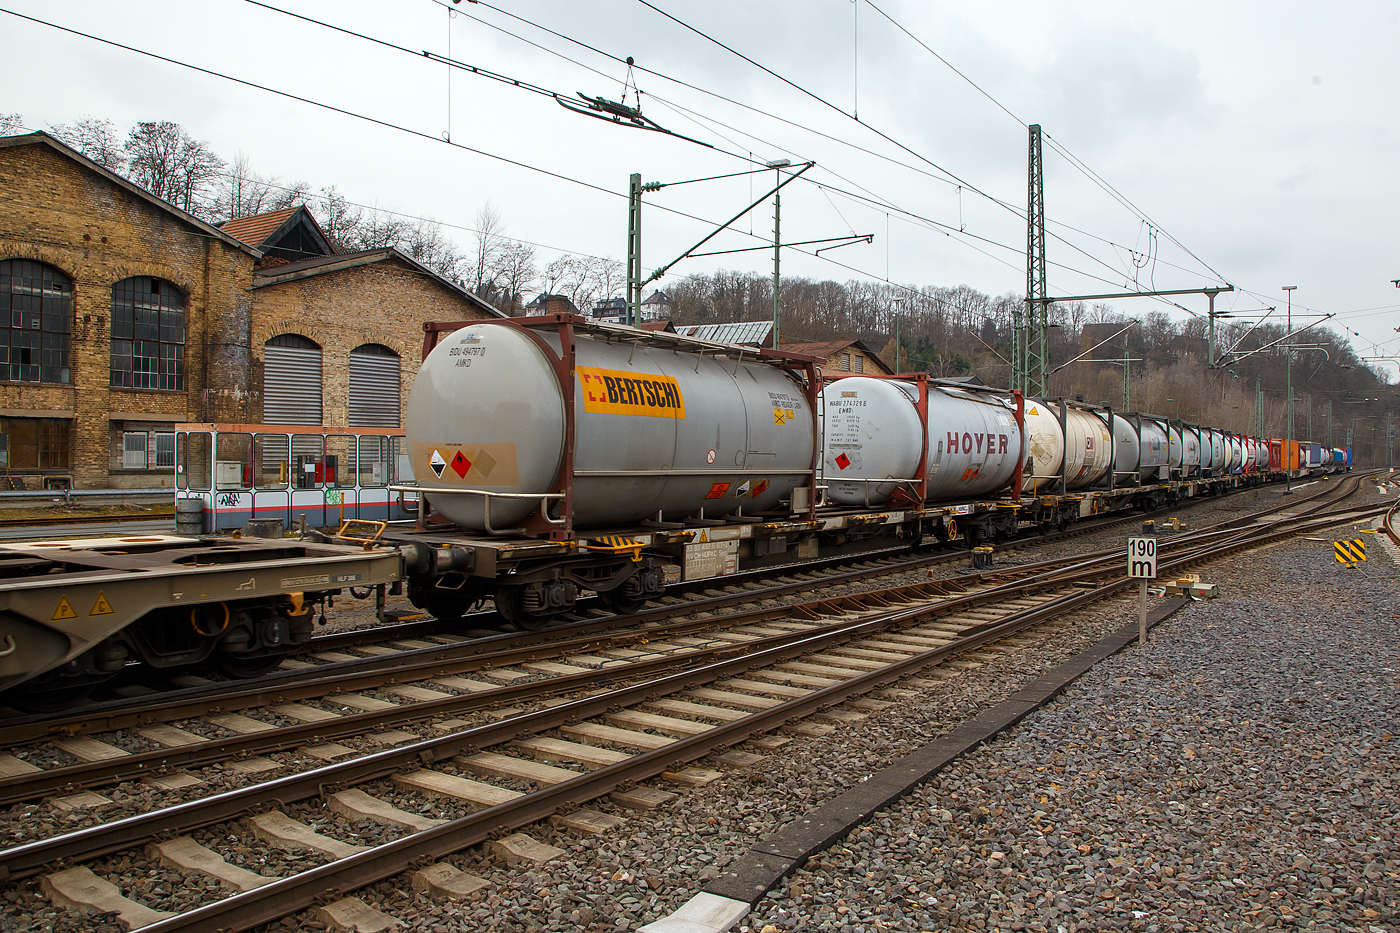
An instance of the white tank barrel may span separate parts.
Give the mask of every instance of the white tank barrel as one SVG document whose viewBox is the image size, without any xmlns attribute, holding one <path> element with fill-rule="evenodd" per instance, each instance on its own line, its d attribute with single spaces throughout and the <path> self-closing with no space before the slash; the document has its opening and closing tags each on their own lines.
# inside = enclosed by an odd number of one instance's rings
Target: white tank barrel
<svg viewBox="0 0 1400 933">
<path fill-rule="evenodd" d="M 1208 430 L 1212 451 L 1212 468 L 1217 476 L 1225 474 L 1228 470 L 1228 452 L 1223 432 L 1213 429 Z"/>
<path fill-rule="evenodd" d="M 773 365 L 714 357 L 715 345 L 675 340 L 625 340 L 597 326 L 576 329 L 572 359 L 575 427 L 573 494 L 576 526 L 640 521 L 661 512 L 681 517 L 704 509 L 714 515 L 772 509 L 804 481 L 812 465 L 815 423 L 799 380 Z M 414 472 L 434 509 L 463 528 L 486 529 L 486 493 L 523 495 L 490 499 L 489 524 L 499 531 L 525 519 L 555 487 L 563 462 L 566 429 L 565 402 L 553 359 L 561 353 L 558 331 L 542 328 L 530 330 L 502 321 L 473 323 L 444 337 L 420 367 L 407 405 L 406 430 Z M 548 355 L 531 334 L 537 335 L 551 351 Z"/>
<path fill-rule="evenodd" d="M 1239 473 L 1243 463 L 1243 453 L 1240 438 L 1236 435 L 1224 435 L 1227 447 L 1228 473 Z"/>
<path fill-rule="evenodd" d="M 1066 490 L 1084 489 L 1102 481 L 1110 465 L 1111 441 L 1107 425 L 1091 411 L 1069 405 L 1065 410 L 1066 428 L 1062 431 L 1059 420 L 1059 402 L 1034 399 L 1026 403 L 1026 428 L 1032 469 L 1023 484 L 1023 489 L 1033 492 L 1052 493 L 1060 487 L 1062 464 Z"/>
<path fill-rule="evenodd" d="M 900 485 L 913 489 L 926 437 L 916 406 L 892 381 L 853 376 L 830 383 L 820 392 L 818 408 L 824 442 L 823 473 L 828 499 L 839 504 L 877 506 L 883 504 Z"/>
<path fill-rule="evenodd" d="M 927 438 L 927 497 L 934 500 L 994 494 L 1010 485 L 1023 454 L 1021 435 L 1009 399 L 942 386 L 928 386 L 928 426 L 922 431 L 917 407 L 920 389 L 917 383 L 867 377 L 850 377 L 831 382 L 823 388 L 819 410 L 824 423 L 823 477 L 831 500 L 842 505 L 880 505 L 901 485 L 912 488 Z"/>
</svg>

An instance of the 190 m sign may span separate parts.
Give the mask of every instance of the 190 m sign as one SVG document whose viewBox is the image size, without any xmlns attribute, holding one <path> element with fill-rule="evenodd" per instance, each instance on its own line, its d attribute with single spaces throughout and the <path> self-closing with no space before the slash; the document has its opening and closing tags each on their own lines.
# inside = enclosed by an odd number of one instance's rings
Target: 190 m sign
<svg viewBox="0 0 1400 933">
<path fill-rule="evenodd" d="M 1128 577 L 1133 578 L 1154 579 L 1157 574 L 1156 566 L 1157 562 L 1157 542 L 1155 538 L 1149 537 L 1129 537 L 1128 542 Z"/>
</svg>

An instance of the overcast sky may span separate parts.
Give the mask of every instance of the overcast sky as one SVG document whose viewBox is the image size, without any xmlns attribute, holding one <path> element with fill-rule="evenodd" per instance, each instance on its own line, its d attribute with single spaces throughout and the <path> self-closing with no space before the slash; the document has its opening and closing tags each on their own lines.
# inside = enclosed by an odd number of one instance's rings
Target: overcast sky
<svg viewBox="0 0 1400 933">
<path fill-rule="evenodd" d="M 624 259 L 628 175 L 670 183 L 742 171 L 781 158 L 817 165 L 783 191 L 782 228 L 785 242 L 872 233 L 875 241 L 813 256 L 784 251 L 784 274 L 1024 293 L 1027 122 L 1043 125 L 1052 295 L 1236 285 L 1216 306 L 1246 312 L 1287 302 L 1281 286 L 1295 285 L 1294 317 L 1333 312 L 1361 355 L 1400 355 L 1400 256 L 1396 256 L 1399 6 L 1377 0 L 1333 5 L 1297 2 L 1126 4 L 1102 2 L 938 2 L 934 0 L 652 1 L 675 20 L 636 0 L 492 0 L 494 5 L 423 0 L 312 2 L 281 0 L 273 5 L 412 50 L 411 55 L 241 0 L 95 2 L 3 0 L 2 7 L 404 128 L 392 129 L 0 14 L 0 50 L 7 65 L 0 112 L 19 112 L 34 130 L 88 115 L 110 118 L 123 130 L 140 120 L 175 120 L 226 158 L 241 150 L 263 174 L 339 187 L 351 200 L 441 220 L 467 249 L 478 209 L 492 203 L 512 236 L 537 244 L 541 265 L 561 250 Z M 767 189 L 774 171 L 648 193 L 642 254 L 648 271 L 670 261 Z M 672 131 L 713 144 L 714 149 L 569 113 L 551 98 L 457 70 L 448 82 L 448 67 L 420 55 L 449 53 L 453 59 L 552 91 L 622 98 L 626 56 L 635 57 L 644 115 Z M 772 237 L 772 204 L 765 204 L 706 247 L 738 250 Z M 771 251 L 687 260 L 666 279 L 723 267 L 771 271 Z M 1179 319 L 1188 311 L 1140 299 L 1114 303 L 1128 315 L 1164 307 Z M 1203 314 L 1204 296 L 1175 299 Z"/>
</svg>

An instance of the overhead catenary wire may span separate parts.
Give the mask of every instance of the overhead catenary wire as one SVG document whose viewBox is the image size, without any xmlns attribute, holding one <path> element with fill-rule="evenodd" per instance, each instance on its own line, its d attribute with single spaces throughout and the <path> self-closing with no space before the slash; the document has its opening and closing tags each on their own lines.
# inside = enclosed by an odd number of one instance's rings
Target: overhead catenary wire
<svg viewBox="0 0 1400 933">
<path fill-rule="evenodd" d="M 725 50 L 828 108 L 853 120 L 883 139 L 942 172 L 955 182 L 1011 211 L 1016 217 L 1024 217 L 1021 212 L 966 181 L 956 174 L 941 166 L 877 128 L 842 109 L 819 95 L 765 66 L 732 47 L 660 8 L 648 0 L 636 0 L 642 5 Z M 1173 306 L 1188 310 L 1174 302 L 1170 302 Z M 1211 270 L 1223 282 L 1227 281 Z"/>
<path fill-rule="evenodd" d="M 13 11 L 6 8 L 0 8 L 0 12 L 40 25 L 204 74 L 336 113 L 433 142 L 447 145 L 602 193 L 613 198 L 625 198 L 624 194 L 578 179 L 441 138 L 428 133 L 243 79 L 115 41 Z M 824 256 L 798 249 L 794 251 L 870 278 L 876 277 L 865 271 Z M 656 209 L 687 219 L 713 226 L 715 222 L 663 205 L 655 205 Z M 975 251 L 990 255 L 974 246 Z"/>
<path fill-rule="evenodd" d="M 838 188 L 822 183 L 804 179 L 810 183 L 816 184 L 859 201 L 866 201 L 888 211 L 894 211 L 904 214 L 925 224 L 930 225 L 945 233 L 955 231 L 959 237 L 965 236 L 975 238 L 987 243 L 1005 249 L 1019 252 L 1019 247 L 1006 244 L 973 234 L 969 233 L 960 225 L 956 227 L 914 213 L 898 206 L 876 195 L 872 192 L 868 192 L 870 196 L 866 198 L 851 192 L 845 192 Z M 344 29 L 313 18 L 289 12 L 258 0 L 244 0 L 254 5 L 273 12 L 283 13 L 303 21 L 328 28 L 382 45 L 395 50 L 413 55 L 417 57 L 419 53 L 405 47 L 383 41 L 356 31 Z M 500 75 L 494 72 L 457 62 L 449 62 L 442 59 L 443 57 L 424 52 L 423 55 L 433 60 L 457 67 L 461 67 L 475 74 L 513 86 L 532 91 L 543 96 L 547 96 L 558 99 L 558 94 L 545 88 Z M 1094 280 L 1112 284 L 1111 280 L 1106 279 L 1062 263 L 1052 262 L 1051 265 L 1073 273 L 1086 276 Z M 1087 258 L 1102 265 L 1107 269 L 1112 269 L 1107 264 L 1075 246 L 1068 244 Z M 741 156 L 736 153 L 726 153 L 750 162 L 754 161 L 751 153 L 746 156 Z M 858 188 L 862 187 L 836 173 L 832 173 Z M 564 59 L 587 69 L 588 66 L 575 62 L 571 59 Z M 809 254 L 816 258 L 827 260 L 828 258 L 815 254 Z M 699 114 L 695 115 L 707 121 L 712 119 Z M 627 62 L 629 69 L 633 68 L 633 62 Z M 469 15 L 467 17 L 480 22 L 484 22 Z M 603 74 L 593 69 L 588 69 L 596 74 Z M 436 4 L 440 0 L 431 0 Z M 1182 307 L 1174 303 L 1170 303 L 1177 307 Z M 507 32 L 506 34 L 514 36 L 515 35 Z M 648 69 L 639 69 L 645 71 Z M 980 250 L 976 251 L 985 252 Z"/>
<path fill-rule="evenodd" d="M 430 139 L 435 139 L 430 135 L 426 134 L 404 127 L 400 127 L 393 124 L 367 117 L 361 114 L 357 114 L 351 111 L 341 109 L 322 104 L 316 101 L 283 92 L 280 92 L 272 88 L 267 88 L 262 86 L 226 75 L 222 75 L 205 69 L 201 69 L 196 66 L 185 66 L 194 68 L 217 77 L 221 77 L 230 80 L 236 81 L 245 85 L 289 97 L 316 106 L 323 106 L 341 113 L 354 117 L 364 119 L 368 119 L 381 125 L 391 128 L 405 131 Z M 578 179 L 570 178 L 538 167 L 508 159 L 503 158 L 491 153 L 473 149 L 467 146 L 459 146 L 459 147 L 491 158 L 496 159 L 534 171 L 540 171 L 547 175 L 587 186 L 596 190 L 603 191 L 616 197 L 621 197 L 618 193 L 589 183 Z M 659 209 L 668 211 L 695 220 L 703 222 L 708 222 L 701 218 L 697 217 L 667 208 L 663 205 L 658 205 Z M 151 54 L 127 46 L 123 46 L 119 43 L 110 43 L 110 40 L 99 40 L 100 41 L 107 41 L 111 44 L 121 47 L 129 51 L 134 51 L 143 54 Z M 849 269 L 862 275 L 866 275 L 870 274 L 859 269 L 855 269 L 843 263 L 835 263 L 840 267 Z M 164 60 L 177 65 L 185 65 L 185 63 L 166 58 L 164 56 L 152 55 L 152 57 Z M 65 30 L 88 38 L 96 39 L 99 37 L 88 36 L 75 30 Z M 460 225 L 452 224 L 446 224 L 447 226 L 461 229 Z M 1004 247 L 1004 244 L 995 244 L 1000 247 Z M 24 17 L 24 18 L 33 20 L 33 17 Z M 1072 270 L 1071 271 L 1079 272 L 1082 270 Z M 52 26 L 56 24 L 44 24 Z M 38 20 L 34 20 L 36 22 L 43 22 Z M 66 27 L 56 27 L 60 29 Z M 514 239 L 508 237 L 504 239 Z M 994 241 L 984 241 L 988 243 Z M 550 249 L 555 247 L 546 247 Z M 889 277 L 887 273 L 886 280 Z M 12 12 L 8 10 L 4 12 Z M 1071 268 L 1067 266 L 1063 268 Z M 463 229 L 471 229 L 469 228 L 462 228 Z"/>
<path fill-rule="evenodd" d="M 962 188 L 958 182 L 840 137 L 826 133 L 806 124 L 788 119 L 667 74 L 635 64 L 637 70 L 837 144 L 915 172 L 951 187 Z M 493 5 L 487 0 L 473 0 L 473 5 L 487 8 L 501 15 L 565 41 L 619 64 L 626 63 L 624 58 L 544 25 Z M 598 75 L 607 76 L 592 67 L 463 10 L 462 15 L 480 24 Z M 1122 244 L 1053 218 L 1047 218 L 1047 225 L 1062 228 L 1102 243 L 1114 249 L 1127 250 Z M 652 93 L 648 97 L 665 105 L 771 145 L 758 137 L 687 109 Z M 974 186 L 968 188 L 1024 221 L 1025 211 Z M 1052 231 L 1046 232 L 1057 241 L 1107 269 L 1113 266 Z M 822 166 L 820 170 L 832 174 L 855 187 L 860 188 L 893 210 L 901 209 L 827 166 Z M 806 157 L 775 145 L 775 150 L 802 161 Z M 1162 261 L 1164 265 L 1189 273 L 1194 271 L 1170 262 Z M 439 6 L 448 6 L 448 0 L 428 0 Z M 1174 302 L 1162 303 L 1194 313 Z M 812 184 L 819 183 L 817 179 L 803 179 Z M 1079 271 L 1063 265 L 1068 271 Z"/>
<path fill-rule="evenodd" d="M 844 192 L 839 189 L 829 185 L 824 185 L 826 188 L 851 197 L 856 200 L 865 200 L 872 204 L 877 204 L 882 208 L 908 214 L 911 218 L 915 218 L 924 223 L 932 225 L 945 231 L 955 231 L 959 234 L 970 237 L 974 237 L 990 244 L 996 245 L 1006 249 L 1015 250 L 1020 248 L 1010 245 L 1001 243 L 969 233 L 956 227 L 915 214 L 882 199 L 872 193 L 869 198 L 863 198 L 859 195 L 849 192 Z M 289 12 L 258 0 L 246 0 L 244 1 L 272 12 L 283 13 L 308 23 L 328 28 L 390 48 L 394 50 L 407 53 L 416 57 L 420 57 L 420 53 L 408 48 L 371 37 L 353 30 L 349 30 L 338 27 L 313 18 Z M 478 68 L 461 63 L 444 61 L 441 56 L 435 56 L 430 53 L 423 53 L 423 57 L 428 57 L 433 60 L 463 68 L 475 74 L 513 86 L 522 88 L 544 96 L 555 97 L 557 100 L 557 94 L 549 89 L 523 82 L 516 79 L 509 78 L 487 70 Z M 1090 275 L 1089 273 L 1056 263 L 1055 265 L 1078 274 Z M 733 153 L 725 153 L 741 158 L 752 163 L 755 161 L 752 158 L 751 154 L 746 158 Z M 686 214 L 681 214 L 692 219 L 699 219 Z M 425 138 L 433 138 L 424 134 L 419 134 L 425 136 Z M 1109 281 L 1104 279 L 1097 279 L 1100 281 Z M 468 15 L 468 18 L 477 19 L 475 18 Z M 824 259 L 827 257 L 814 257 Z M 1097 261 L 1094 257 L 1088 257 Z M 714 176 L 717 177 L 726 177 L 724 176 Z M 600 74 L 601 72 L 594 72 Z"/>
<path fill-rule="evenodd" d="M 1050 146 L 1070 164 L 1122 205 L 1163 233 L 1168 239 L 1198 262 L 1222 283 L 1227 283 L 1227 279 L 1218 272 L 1153 220 L 1124 195 L 1090 168 L 1048 132 L 1043 135 L 1049 142 Z M 998 108 L 1022 126 L 1027 126 L 1026 122 L 963 72 L 878 6 L 871 0 L 864 0 L 868 5 Z"/>
</svg>

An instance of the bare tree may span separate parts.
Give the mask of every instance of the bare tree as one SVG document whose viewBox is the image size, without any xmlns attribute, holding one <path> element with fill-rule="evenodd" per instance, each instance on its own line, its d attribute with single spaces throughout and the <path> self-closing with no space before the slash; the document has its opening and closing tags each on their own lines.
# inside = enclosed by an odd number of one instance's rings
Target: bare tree
<svg viewBox="0 0 1400 933">
<path fill-rule="evenodd" d="M 440 224 L 430 220 L 425 220 L 408 227 L 400 245 L 401 249 L 410 256 L 443 277 L 457 282 L 468 263 L 468 258 L 459 251 L 455 243 L 443 235 Z"/>
<path fill-rule="evenodd" d="M 178 188 L 179 162 L 184 134 L 179 125 L 171 122 L 143 122 L 131 131 L 123 147 L 127 154 L 128 175 L 131 180 L 156 196 L 170 201 Z"/>
<path fill-rule="evenodd" d="M 129 134 L 123 146 L 127 158 L 126 169 L 130 179 L 153 194 L 187 211 L 200 215 L 213 215 L 212 204 L 207 196 L 210 184 L 225 164 L 206 144 L 191 137 L 176 122 L 140 122 Z"/>
<path fill-rule="evenodd" d="M 12 135 L 17 131 L 23 128 L 24 124 L 22 115 L 18 113 L 10 113 L 8 114 L 0 114 L 0 136 Z"/>
<path fill-rule="evenodd" d="M 468 287 L 479 295 L 495 291 L 501 270 L 501 255 L 508 245 L 504 232 L 504 226 L 498 210 L 488 201 L 479 210 L 475 219 L 476 234 L 473 254 L 470 259 Z"/>
<path fill-rule="evenodd" d="M 190 213 L 212 220 L 217 212 L 211 189 L 226 164 L 204 143 L 186 136 L 182 140 L 179 152 L 179 169 L 177 177 L 175 204 Z"/>
<path fill-rule="evenodd" d="M 499 274 L 493 278 L 497 285 L 494 295 L 480 295 L 485 299 L 494 303 L 504 311 L 515 312 L 522 309 L 525 295 L 532 289 L 539 278 L 539 272 L 535 262 L 534 247 L 522 242 L 509 243 L 502 251 L 498 268 Z"/>
<path fill-rule="evenodd" d="M 363 211 L 357 206 L 350 203 L 335 185 L 321 189 L 311 201 L 319 222 L 328 239 L 335 248 L 342 251 L 357 249 L 357 233 L 363 219 Z"/>
<path fill-rule="evenodd" d="M 276 177 L 267 178 L 254 171 L 247 154 L 238 151 L 215 195 L 215 213 L 222 219 L 233 219 L 286 208 L 308 200 L 311 195 L 310 185 L 303 181 L 287 183 Z"/>
<path fill-rule="evenodd" d="M 125 160 L 114 124 L 109 120 L 86 116 L 68 124 L 50 124 L 49 130 L 51 134 L 93 161 L 113 172 L 123 172 L 125 165 Z"/>
</svg>

